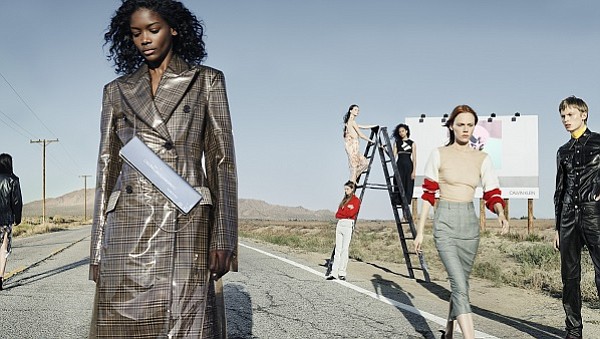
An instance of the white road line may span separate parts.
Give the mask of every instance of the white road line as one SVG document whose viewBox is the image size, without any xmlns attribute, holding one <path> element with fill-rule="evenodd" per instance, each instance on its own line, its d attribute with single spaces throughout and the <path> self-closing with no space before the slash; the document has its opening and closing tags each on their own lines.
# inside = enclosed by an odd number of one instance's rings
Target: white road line
<svg viewBox="0 0 600 339">
<path fill-rule="evenodd" d="M 358 292 L 390 305 L 421 316 L 426 319 L 434 322 L 442 326 L 446 326 L 446 319 L 437 316 L 427 312 L 423 311 L 411 306 L 380 295 L 347 282 L 348 281 L 332 280 Z M 293 261 L 273 254 L 257 248 L 246 245 L 242 243 L 239 243 L 240 246 L 250 249 L 265 255 L 279 260 L 296 267 L 319 276 L 323 277 L 323 272 L 318 271 L 307 266 L 297 263 Z M 500 339 L 492 335 L 479 331 L 475 331 L 476 338 L 495 339 Z"/>
</svg>

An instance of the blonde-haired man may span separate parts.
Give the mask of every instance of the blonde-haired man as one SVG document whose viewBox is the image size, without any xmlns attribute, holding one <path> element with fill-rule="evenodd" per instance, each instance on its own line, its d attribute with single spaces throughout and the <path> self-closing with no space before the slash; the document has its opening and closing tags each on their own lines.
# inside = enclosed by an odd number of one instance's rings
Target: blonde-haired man
<svg viewBox="0 0 600 339">
<path fill-rule="evenodd" d="M 566 315 L 566 338 L 582 338 L 581 297 L 580 283 L 581 277 L 581 254 L 584 244 L 588 249 L 595 267 L 595 282 L 600 296 L 600 158 L 600 134 L 591 131 L 587 128 L 588 106 L 583 100 L 574 96 L 562 100 L 559 106 L 559 111 L 562 122 L 571 137 L 569 141 L 558 149 L 557 156 L 557 164 L 556 187 L 554 198 L 556 218 L 556 232 L 554 242 L 555 248 L 560 251 L 561 261 L 561 273 L 563 285 L 563 305 Z"/>
</svg>

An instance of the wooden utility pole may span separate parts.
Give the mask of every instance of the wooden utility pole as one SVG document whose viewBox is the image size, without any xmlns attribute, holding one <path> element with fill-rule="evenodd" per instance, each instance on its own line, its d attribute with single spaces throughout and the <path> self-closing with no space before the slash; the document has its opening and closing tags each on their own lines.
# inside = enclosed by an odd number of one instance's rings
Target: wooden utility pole
<svg viewBox="0 0 600 339">
<path fill-rule="evenodd" d="M 534 199 L 530 198 L 528 200 L 528 214 L 527 233 L 528 235 L 532 233 L 533 229 L 534 216 L 533 213 L 533 200 Z"/>
<path fill-rule="evenodd" d="M 480 219 L 479 221 L 480 225 L 480 229 L 481 231 L 485 231 L 486 227 L 486 211 L 485 209 L 486 207 L 484 199 L 480 198 L 479 201 L 479 215 Z"/>
<path fill-rule="evenodd" d="M 78 177 L 82 177 L 84 180 L 84 223 L 87 219 L 87 178 L 92 176 L 90 175 L 81 175 Z"/>
<path fill-rule="evenodd" d="M 51 143 L 53 142 L 57 142 L 60 140 L 56 139 L 49 140 L 45 139 L 39 139 L 37 140 L 30 140 L 30 143 L 41 143 L 43 146 L 43 180 L 42 213 L 42 219 L 44 226 L 46 223 L 46 206 L 45 204 L 46 194 L 46 146 Z"/>
</svg>

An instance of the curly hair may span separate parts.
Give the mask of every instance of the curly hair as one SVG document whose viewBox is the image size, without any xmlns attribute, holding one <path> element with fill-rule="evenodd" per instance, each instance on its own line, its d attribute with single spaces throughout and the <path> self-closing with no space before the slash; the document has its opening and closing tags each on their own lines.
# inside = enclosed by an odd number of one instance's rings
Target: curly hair
<svg viewBox="0 0 600 339">
<path fill-rule="evenodd" d="M 132 14 L 139 9 L 143 8 L 153 11 L 162 17 L 170 27 L 176 30 L 178 34 L 173 37 L 173 52 L 191 64 L 200 64 L 206 57 L 205 44 L 203 40 L 204 30 L 203 22 L 197 19 L 181 2 L 173 0 L 124 0 L 113 16 L 104 36 L 105 45 L 109 45 L 109 52 L 106 60 L 113 60 L 116 74 L 129 74 L 134 72 L 145 60 L 134 44 L 130 27 L 130 22 Z"/>
<path fill-rule="evenodd" d="M 410 138 L 410 130 L 409 126 L 403 123 L 399 123 L 395 128 L 392 134 L 393 137 L 397 140 L 402 140 L 398 130 L 401 128 L 403 128 L 406 130 L 407 134 L 407 138 Z"/>
</svg>

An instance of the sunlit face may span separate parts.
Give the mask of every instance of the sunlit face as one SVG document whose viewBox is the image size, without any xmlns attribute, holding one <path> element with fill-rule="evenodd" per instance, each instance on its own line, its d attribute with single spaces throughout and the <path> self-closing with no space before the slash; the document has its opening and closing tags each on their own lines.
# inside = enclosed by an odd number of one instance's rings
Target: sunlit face
<svg viewBox="0 0 600 339">
<path fill-rule="evenodd" d="M 135 46 L 148 62 L 151 66 L 155 67 L 159 66 L 172 51 L 173 40 L 173 36 L 177 35 L 177 32 L 167 24 L 167 23 L 160 15 L 155 12 L 145 8 L 140 8 L 131 15 L 130 23 L 131 35 Z"/>
<path fill-rule="evenodd" d="M 463 145 L 468 144 L 471 137 L 473 133 L 475 126 L 475 118 L 473 114 L 468 112 L 458 113 L 451 127 L 454 134 L 456 144 Z"/>
<path fill-rule="evenodd" d="M 564 110 L 560 112 L 561 120 L 563 124 L 567 131 L 573 132 L 581 128 L 585 123 L 585 119 L 587 119 L 587 113 L 583 113 L 578 109 L 574 107 L 570 106 Z"/>
<path fill-rule="evenodd" d="M 399 136 L 403 139 L 407 137 L 408 132 L 404 127 L 400 127 L 398 130 L 398 132 Z"/>
<path fill-rule="evenodd" d="M 346 195 L 350 195 L 353 194 L 353 190 L 352 188 L 348 186 L 344 186 L 344 191 Z"/>
<path fill-rule="evenodd" d="M 350 111 L 350 114 L 355 117 L 359 114 L 359 108 L 358 106 L 354 106 Z"/>
</svg>

